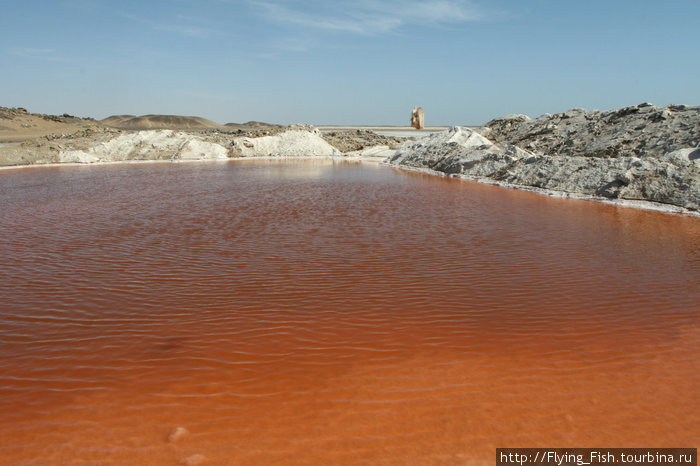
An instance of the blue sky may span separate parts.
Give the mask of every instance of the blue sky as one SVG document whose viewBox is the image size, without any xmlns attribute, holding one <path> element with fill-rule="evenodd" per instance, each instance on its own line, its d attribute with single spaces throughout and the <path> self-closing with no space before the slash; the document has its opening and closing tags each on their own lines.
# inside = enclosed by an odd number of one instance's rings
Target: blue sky
<svg viewBox="0 0 700 466">
<path fill-rule="evenodd" d="M 34 1 L 0 0 L 0 106 L 23 106 L 34 112 L 90 116 L 100 119 L 113 114 L 174 114 L 202 116 L 221 123 L 254 120 L 279 123 L 407 125 L 412 107 L 423 106 L 427 125 L 482 124 L 494 117 L 512 112 L 536 116 L 577 107 L 602 110 L 649 101 L 661 106 L 673 103 L 700 104 L 700 41 L 697 24 L 700 14 L 700 1 L 576 0 L 376 0 L 334 1 L 298 0 L 68 0 Z"/>
</svg>

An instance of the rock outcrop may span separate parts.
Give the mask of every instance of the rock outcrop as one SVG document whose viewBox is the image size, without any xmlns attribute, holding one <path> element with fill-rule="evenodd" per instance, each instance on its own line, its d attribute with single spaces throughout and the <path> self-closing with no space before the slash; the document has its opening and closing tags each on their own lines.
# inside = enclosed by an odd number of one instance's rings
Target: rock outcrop
<svg viewBox="0 0 700 466">
<path fill-rule="evenodd" d="M 627 156 L 658 158 L 675 150 L 697 147 L 700 142 L 700 106 L 672 105 L 662 108 L 646 103 L 609 111 L 589 111 L 577 108 L 559 114 L 546 114 L 534 119 L 521 115 L 510 115 L 492 120 L 486 124 L 485 136 L 496 143 L 511 144 L 544 155 L 580 156 L 601 158 Z"/>
<path fill-rule="evenodd" d="M 628 140 L 628 136 L 620 136 L 615 129 L 607 126 L 614 112 L 592 114 L 577 109 L 556 117 L 549 115 L 533 120 L 521 115 L 513 115 L 490 121 L 485 131 L 478 132 L 462 127 L 454 127 L 444 132 L 430 135 L 398 151 L 388 159 L 388 163 L 406 167 L 426 169 L 464 177 L 489 180 L 510 185 L 613 199 L 639 200 L 667 204 L 697 211 L 700 207 L 700 150 L 693 147 L 698 143 L 693 139 L 698 127 L 697 116 L 670 124 L 672 136 L 658 131 L 648 132 L 645 140 Z M 635 127 L 626 120 L 627 133 L 645 131 L 639 122 Z M 566 129 L 552 128 L 552 120 L 565 121 Z M 646 111 L 652 124 L 662 112 Z M 567 120 L 579 117 L 584 125 L 571 125 Z M 552 153 L 544 154 L 534 149 L 544 148 Z M 489 139 L 481 134 L 493 136 L 500 144 Z M 567 148 L 557 153 L 557 148 Z"/>
<path fill-rule="evenodd" d="M 474 177 L 491 177 L 520 159 L 532 157 L 535 155 L 511 145 L 500 147 L 474 131 L 463 127 L 453 127 L 448 130 L 427 136 L 395 152 L 389 159 L 389 163 L 416 168 L 424 168 L 449 174 L 467 174 Z"/>
</svg>

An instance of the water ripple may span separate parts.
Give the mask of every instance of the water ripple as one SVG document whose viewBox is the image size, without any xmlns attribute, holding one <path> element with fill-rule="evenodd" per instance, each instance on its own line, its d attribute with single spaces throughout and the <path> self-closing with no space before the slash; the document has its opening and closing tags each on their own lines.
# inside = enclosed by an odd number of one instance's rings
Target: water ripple
<svg viewBox="0 0 700 466">
<path fill-rule="evenodd" d="M 493 448 L 507 444 L 672 444 L 696 444 L 699 376 L 700 228 L 698 219 L 541 196 L 381 167 L 325 161 L 243 161 L 235 163 L 57 168 L 41 168 L 0 173 L 0 284 L 0 409 L 8 419 L 0 428 L 2 460 L 12 464 L 68 464 L 72 462 L 123 464 L 177 464 L 179 452 L 203 453 L 212 464 L 269 464 L 295 458 L 312 463 L 464 463 L 466 458 L 492 460 Z M 180 447 L 164 440 L 180 424 L 192 433 Z"/>
</svg>

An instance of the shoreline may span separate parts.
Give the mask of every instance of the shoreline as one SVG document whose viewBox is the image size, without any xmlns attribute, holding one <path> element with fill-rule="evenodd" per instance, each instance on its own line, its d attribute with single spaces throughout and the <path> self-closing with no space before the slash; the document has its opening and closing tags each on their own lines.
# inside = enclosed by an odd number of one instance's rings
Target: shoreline
<svg viewBox="0 0 700 466">
<path fill-rule="evenodd" d="M 533 120 L 524 115 L 505 115 L 478 127 L 452 126 L 429 126 L 419 130 L 408 126 L 292 125 L 287 127 L 251 124 L 234 132 L 213 129 L 121 130 L 104 127 L 93 120 L 29 114 L 24 109 L 1 109 L 0 115 L 20 130 L 29 124 L 48 130 L 73 128 L 73 133 L 57 132 L 40 139 L 11 144 L 0 143 L 0 169 L 62 166 L 109 165 L 117 163 L 168 163 L 260 159 L 319 159 L 372 162 L 436 175 L 453 177 L 561 198 L 588 200 L 622 206 L 694 216 L 700 216 L 700 146 L 696 129 L 700 119 L 700 107 L 673 105 L 661 108 L 647 103 L 604 112 L 576 108 L 559 114 L 546 114 Z M 151 115 L 152 123 L 176 123 L 194 118 Z"/>
<path fill-rule="evenodd" d="M 447 178 L 452 178 L 505 188 L 519 190 L 556 198 L 594 202 L 617 206 L 657 212 L 675 215 L 683 215 L 691 217 L 700 218 L 700 212 L 687 209 L 677 206 L 641 200 L 613 199 L 578 193 L 551 190 L 502 182 L 490 179 L 458 174 L 448 174 L 430 169 L 390 164 L 382 157 L 344 156 L 256 156 L 254 157 L 236 157 L 225 159 L 205 159 L 183 160 L 174 159 L 166 160 L 132 160 L 85 163 L 59 163 L 4 166 L 0 167 L 0 171 L 40 168 L 83 167 L 94 167 L 120 165 L 158 164 L 201 163 L 222 163 L 246 161 L 273 160 L 329 160 L 335 162 L 353 162 L 370 163 L 389 168 L 427 174 Z"/>
<path fill-rule="evenodd" d="M 175 159 L 141 160 L 104 161 L 85 163 L 76 162 L 33 164 L 4 166 L 0 166 L 0 172 L 7 170 L 15 170 L 41 168 L 82 167 L 91 167 L 116 165 L 163 164 L 196 163 L 224 163 L 234 161 L 257 160 L 325 160 L 342 161 L 365 162 L 378 164 L 382 164 L 383 158 L 374 157 L 352 156 L 252 156 L 250 157 L 234 157 L 223 159 Z"/>
<path fill-rule="evenodd" d="M 446 178 L 451 178 L 483 184 L 496 186 L 504 188 L 530 192 L 548 197 L 595 202 L 606 204 L 664 213 L 684 215 L 692 217 L 700 218 L 700 212 L 673 205 L 641 200 L 613 199 L 585 194 L 551 190 L 540 188 L 513 184 L 490 179 L 458 174 L 448 174 L 438 171 L 426 168 L 422 168 L 391 164 L 381 161 L 380 165 L 396 169 L 428 174 Z"/>
</svg>

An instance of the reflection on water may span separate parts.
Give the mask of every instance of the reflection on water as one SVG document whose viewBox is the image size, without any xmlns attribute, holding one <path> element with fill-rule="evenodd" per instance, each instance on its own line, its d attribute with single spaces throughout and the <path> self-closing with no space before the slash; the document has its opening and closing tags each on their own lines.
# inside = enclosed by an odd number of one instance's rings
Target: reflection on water
<svg viewBox="0 0 700 466">
<path fill-rule="evenodd" d="M 700 268 L 700 223 L 697 219 L 580 201 L 565 200 L 369 165 L 326 161 L 243 161 L 225 163 L 30 169 L 0 173 L 0 297 L 0 440 L 0 464 L 174 464 L 198 454 L 209 464 L 407 464 L 492 464 L 496 446 L 696 446 L 700 437 L 700 325 L 698 312 Z M 170 442 L 168 435 L 181 425 L 190 432 Z"/>
</svg>

